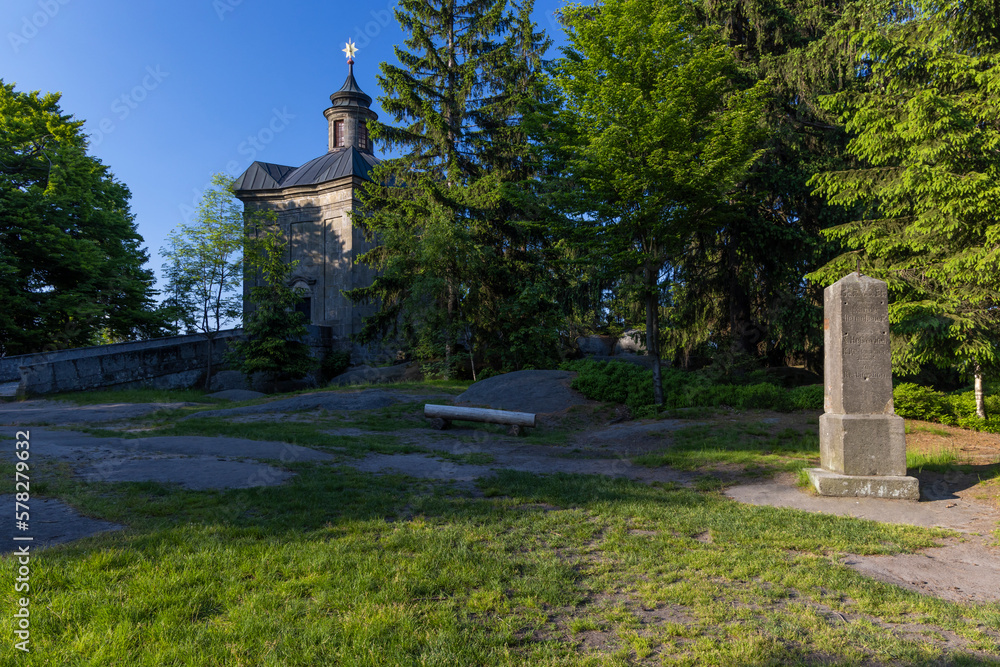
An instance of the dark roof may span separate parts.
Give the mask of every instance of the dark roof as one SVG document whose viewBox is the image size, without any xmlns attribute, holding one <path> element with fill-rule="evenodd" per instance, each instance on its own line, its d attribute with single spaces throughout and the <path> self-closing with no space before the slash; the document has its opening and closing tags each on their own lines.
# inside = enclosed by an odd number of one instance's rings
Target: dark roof
<svg viewBox="0 0 1000 667">
<path fill-rule="evenodd" d="M 352 146 L 331 151 L 306 163 L 298 168 L 255 161 L 234 183 L 234 191 L 274 190 L 306 185 L 313 185 L 352 176 L 356 176 L 367 179 L 371 170 L 379 161 L 374 155 L 359 151 Z"/>
<path fill-rule="evenodd" d="M 234 190 L 260 190 L 281 188 L 280 183 L 294 168 L 289 166 L 265 163 L 255 161 L 234 184 Z"/>
<path fill-rule="evenodd" d="M 332 107 L 357 106 L 368 108 L 371 106 L 372 99 L 360 89 L 353 75 L 353 62 L 349 62 L 349 72 L 347 78 L 341 88 L 330 96 Z"/>
</svg>

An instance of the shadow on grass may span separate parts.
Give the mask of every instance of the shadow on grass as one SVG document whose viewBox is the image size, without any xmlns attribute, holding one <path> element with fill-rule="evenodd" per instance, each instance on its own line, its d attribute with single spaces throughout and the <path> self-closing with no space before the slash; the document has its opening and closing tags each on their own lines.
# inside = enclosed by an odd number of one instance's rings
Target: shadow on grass
<svg viewBox="0 0 1000 667">
<path fill-rule="evenodd" d="M 801 433 L 794 429 L 787 429 L 774 433 L 769 425 L 760 423 L 731 425 L 703 425 L 693 426 L 675 431 L 668 446 L 662 450 L 633 458 L 635 463 L 649 467 L 668 466 L 683 470 L 694 470 L 704 467 L 721 466 L 740 466 L 757 475 L 768 474 L 778 471 L 794 471 L 819 456 L 818 433 Z"/>
<path fill-rule="evenodd" d="M 803 594 L 826 600 L 831 589 L 864 609 L 889 609 L 959 623 L 970 613 L 976 622 L 988 622 L 984 611 L 968 611 L 865 579 L 825 557 L 828 552 L 896 553 L 932 544 L 939 532 L 735 503 L 712 493 L 597 476 L 502 471 L 478 484 L 484 497 L 475 497 L 452 485 L 398 476 L 376 476 L 324 463 L 288 464 L 297 476 L 283 486 L 223 491 L 190 491 L 155 483 L 86 483 L 74 477 L 68 464 L 58 463 L 36 473 L 47 478 L 47 491 L 95 516 L 129 525 L 129 529 L 42 551 L 33 560 L 33 575 L 44 584 L 31 602 L 46 610 L 31 618 L 41 645 L 29 664 L 76 664 L 84 654 L 99 664 L 393 664 L 570 665 L 589 657 L 552 624 L 554 617 L 597 614 L 610 629 L 610 651 L 627 647 L 635 625 L 629 605 L 601 606 L 608 587 L 645 606 L 684 605 L 694 619 L 688 629 L 700 642 L 674 647 L 691 660 L 743 665 L 741 656 L 753 662 L 822 664 L 807 638 L 820 621 L 784 604 Z M 881 628 L 862 625 L 848 632 L 821 625 L 838 660 L 859 641 L 871 655 L 883 655 Z M 936 664 L 912 640 L 894 638 L 889 651 L 909 664 Z M 746 626 L 735 600 L 750 604 L 768 617 Z M 784 641 L 786 632 L 795 632 L 802 643 Z M 968 664 L 987 664 L 953 651 Z M 5 574 L 14 560 L 4 558 Z"/>
<path fill-rule="evenodd" d="M 907 474 L 916 477 L 919 481 L 922 497 L 931 500 L 939 500 L 958 499 L 957 492 L 964 491 L 976 486 L 982 482 L 1000 477 L 1000 464 L 977 465 L 969 464 L 949 464 L 947 465 L 926 465 L 921 468 L 907 470 Z"/>
</svg>

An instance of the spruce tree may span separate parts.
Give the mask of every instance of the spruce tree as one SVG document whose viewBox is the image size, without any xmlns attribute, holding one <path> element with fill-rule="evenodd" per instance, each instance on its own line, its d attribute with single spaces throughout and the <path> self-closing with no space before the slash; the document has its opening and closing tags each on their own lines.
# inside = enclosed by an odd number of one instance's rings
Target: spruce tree
<svg viewBox="0 0 1000 667">
<path fill-rule="evenodd" d="M 287 245 L 274 230 L 269 229 L 258 219 L 248 224 L 252 233 L 245 240 L 246 265 L 251 272 L 259 272 L 262 282 L 251 288 L 250 298 L 253 308 L 245 317 L 243 329 L 247 339 L 231 342 L 228 361 L 242 372 L 249 383 L 255 374 L 262 373 L 269 379 L 275 392 L 279 380 L 285 377 L 292 379 L 302 378 L 316 366 L 308 346 L 302 339 L 307 333 L 306 315 L 293 309 L 302 297 L 288 286 L 287 281 L 296 263 L 288 264 L 283 259 L 287 251 Z"/>
<path fill-rule="evenodd" d="M 506 0 L 402 0 L 395 14 L 409 37 L 396 53 L 400 66 L 382 63 L 379 81 L 385 95 L 379 101 L 394 123 L 372 123 L 372 138 L 402 152 L 402 157 L 382 161 L 361 192 L 357 220 L 378 245 L 360 259 L 380 272 L 370 287 L 350 291 L 351 299 L 379 303 L 379 312 L 367 321 L 361 339 L 371 340 L 394 328 L 408 336 L 422 358 L 444 358 L 443 372 L 453 372 L 460 338 L 470 351 L 498 354 L 494 366 L 520 367 L 537 362 L 537 348 L 546 344 L 533 336 L 555 338 L 557 311 L 544 295 L 544 276 L 533 256 L 539 232 L 525 220 L 515 185 L 530 176 L 528 142 L 519 120 L 539 94 L 541 57 L 548 43 L 530 19 L 531 1 L 516 6 Z"/>
<path fill-rule="evenodd" d="M 845 0 L 700 0 L 696 3 L 704 24 L 718 30 L 731 49 L 743 84 L 766 79 L 770 91 L 761 121 L 767 128 L 761 160 L 725 201 L 714 228 L 695 237 L 681 266 L 668 344 L 677 352 L 694 351 L 709 340 L 728 354 L 762 356 L 772 364 L 782 364 L 791 356 L 818 364 L 822 342 L 820 297 L 818 288 L 803 281 L 802 276 L 828 261 L 836 247 L 822 238 L 820 230 L 847 221 L 846 212 L 830 206 L 806 184 L 817 171 L 850 167 L 852 160 L 843 153 L 847 135 L 835 116 L 817 102 L 822 95 L 850 89 L 855 83 L 850 34 L 861 22 L 861 10 L 874 3 Z"/>
<path fill-rule="evenodd" d="M 814 275 L 824 283 L 832 282 L 861 264 L 864 272 L 887 280 L 891 294 L 890 315 L 894 333 L 893 360 L 897 370 L 914 370 L 923 364 L 954 365 L 976 377 L 977 415 L 986 418 L 981 375 L 999 365 L 1000 285 L 998 240 L 1000 236 L 1000 120 L 1000 34 L 994 2 L 983 0 L 957 2 L 950 0 L 894 4 L 870 17 L 866 28 L 855 36 L 864 89 L 854 94 L 837 94 L 824 100 L 829 109 L 840 114 L 852 136 L 848 148 L 862 163 L 857 169 L 824 172 L 812 179 L 819 192 L 853 213 L 853 221 L 829 230 L 828 235 L 842 244 L 845 252 Z"/>
</svg>

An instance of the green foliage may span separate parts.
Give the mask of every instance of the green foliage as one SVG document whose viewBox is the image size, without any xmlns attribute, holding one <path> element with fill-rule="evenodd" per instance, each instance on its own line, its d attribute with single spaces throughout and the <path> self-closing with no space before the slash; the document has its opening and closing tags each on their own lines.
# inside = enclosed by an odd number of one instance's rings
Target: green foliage
<svg viewBox="0 0 1000 667">
<path fill-rule="evenodd" d="M 232 191 L 233 179 L 222 173 L 212 176 L 212 187 L 203 193 L 194 224 L 184 224 L 169 235 L 166 248 L 160 250 L 165 260 L 164 272 L 168 279 L 167 291 L 177 319 L 189 329 L 207 333 L 219 331 L 225 323 L 240 317 L 242 313 L 242 256 L 244 229 L 242 206 Z"/>
<path fill-rule="evenodd" d="M 851 211 L 852 222 L 830 229 L 827 236 L 841 243 L 845 252 L 811 277 L 829 284 L 853 269 L 860 258 L 866 273 L 887 280 L 891 292 L 890 317 L 894 338 L 893 365 L 911 371 L 928 363 L 975 373 L 997 366 L 1000 319 L 997 306 L 1000 223 L 995 212 L 1000 209 L 1000 121 L 996 112 L 1000 99 L 997 74 L 1000 69 L 1000 31 L 997 27 L 995 2 L 936 0 L 893 6 L 893 12 L 874 13 L 867 25 L 854 36 L 863 89 L 824 98 L 824 105 L 841 117 L 852 136 L 847 148 L 861 163 L 854 169 L 823 172 L 811 181 L 818 193 Z"/>
<path fill-rule="evenodd" d="M 676 407 L 711 406 L 715 407 L 726 406 L 742 410 L 749 409 L 770 409 L 782 411 L 788 411 L 791 407 L 789 399 L 789 391 L 781 387 L 767 383 L 746 385 L 726 385 L 693 386 L 682 396 L 686 405 L 677 405 Z"/>
<path fill-rule="evenodd" d="M 130 193 L 99 160 L 87 154 L 87 140 L 81 129 L 83 122 L 62 113 L 59 94 L 21 93 L 0 79 L 0 303 L 0 357 L 99 343 L 101 331 L 113 342 L 168 334 L 168 319 L 153 303 L 153 272 L 142 267 L 148 258 L 129 207 Z"/>
<path fill-rule="evenodd" d="M 809 385 L 794 388 L 789 391 L 789 401 L 792 409 L 799 410 L 820 410 L 824 409 L 825 389 L 823 385 Z"/>
<path fill-rule="evenodd" d="M 440 4 L 403 0 L 395 13 L 408 36 L 403 47 L 396 50 L 401 66 L 382 63 L 379 81 L 385 93 L 378 101 L 396 124 L 371 123 L 371 137 L 402 153 L 379 164 L 360 193 L 356 220 L 379 245 L 358 260 L 379 271 L 371 285 L 346 292 L 356 302 L 378 303 L 378 313 L 366 320 L 360 339 L 367 342 L 394 330 L 406 338 L 418 359 L 439 367 L 447 378 L 472 357 L 496 369 L 519 369 L 554 357 L 561 315 L 548 295 L 551 276 L 538 257 L 545 231 L 529 221 L 519 184 L 533 178 L 527 138 L 521 126 L 521 117 L 542 95 L 540 84 L 541 57 L 549 42 L 531 21 L 532 1 L 516 4 L 503 0 L 463 0 Z"/>
<path fill-rule="evenodd" d="M 893 395 L 895 412 L 903 417 L 945 424 L 978 431 L 1000 433 L 1000 419 L 993 417 L 984 420 L 976 417 L 975 391 L 963 391 L 951 393 L 945 393 L 911 383 L 903 383 L 894 387 Z M 1000 415 L 1000 396 L 987 396 L 985 400 L 987 415 Z"/>
<path fill-rule="evenodd" d="M 952 412 L 952 405 L 945 394 L 929 388 L 910 383 L 903 383 L 894 387 L 893 391 L 894 411 L 903 417 L 953 425 L 956 421 Z"/>
<path fill-rule="evenodd" d="M 282 378 L 301 378 L 313 369 L 315 364 L 308 347 L 301 339 L 307 332 L 305 314 L 292 310 L 301 297 L 286 284 L 294 265 L 284 262 L 286 246 L 277 233 L 256 221 L 249 226 L 254 235 L 246 238 L 245 254 L 248 267 L 259 272 L 262 279 L 251 288 L 250 300 L 252 309 L 245 317 L 244 329 L 247 339 L 230 343 L 229 362 L 240 370 L 249 380 L 255 373 L 265 373 L 275 385 Z"/>
<path fill-rule="evenodd" d="M 663 369 L 664 407 L 674 409 L 697 407 L 729 407 L 741 410 L 756 409 L 770 409 L 784 411 L 804 409 L 814 410 L 823 408 L 823 389 L 821 385 L 802 387 L 789 390 L 768 382 L 758 382 L 747 384 L 716 383 L 704 375 L 671 368 Z M 592 399 L 606 402 L 625 403 L 636 417 L 655 416 L 651 371 L 633 364 L 621 362 L 597 362 L 586 359 L 564 363 L 561 368 L 578 372 L 571 386 Z"/>
<path fill-rule="evenodd" d="M 679 270 L 665 341 L 668 352 L 685 359 L 707 341 L 717 348 L 767 358 L 773 364 L 784 364 L 788 356 L 821 364 L 822 322 L 820 289 L 803 281 L 802 276 L 827 261 L 834 247 L 819 236 L 820 230 L 847 219 L 847 213 L 828 205 L 805 184 L 816 171 L 845 168 L 849 161 L 842 150 L 847 139 L 835 115 L 817 105 L 819 95 L 852 88 L 856 78 L 847 37 L 856 27 L 863 4 L 843 0 L 698 0 L 696 4 L 706 24 L 714 26 L 732 49 L 740 81 L 767 81 L 767 94 L 759 122 L 766 128 L 761 159 L 738 186 L 726 194 L 712 228 L 692 239 Z"/>
<path fill-rule="evenodd" d="M 706 27 L 690 5 L 649 0 L 608 0 L 598 8 L 572 5 L 563 10 L 569 45 L 555 68 L 554 83 L 564 97 L 562 148 L 569 156 L 564 174 L 565 187 L 577 194 L 568 204 L 578 247 L 615 282 L 620 293 L 643 307 L 650 354 L 657 360 L 653 372 L 658 375 L 660 307 L 669 297 L 672 273 L 696 234 L 712 225 L 727 191 L 735 187 L 757 159 L 764 83 L 742 87 L 736 84 L 734 56 L 712 28 Z M 653 389 L 659 403 L 662 399 L 660 378 L 656 376 Z"/>
<path fill-rule="evenodd" d="M 619 362 L 595 362 L 583 360 L 564 363 L 560 368 L 577 372 L 577 376 L 572 383 L 572 387 L 592 399 L 606 402 L 623 403 L 633 410 L 653 405 L 652 373 L 648 370 L 632 364 Z"/>
</svg>

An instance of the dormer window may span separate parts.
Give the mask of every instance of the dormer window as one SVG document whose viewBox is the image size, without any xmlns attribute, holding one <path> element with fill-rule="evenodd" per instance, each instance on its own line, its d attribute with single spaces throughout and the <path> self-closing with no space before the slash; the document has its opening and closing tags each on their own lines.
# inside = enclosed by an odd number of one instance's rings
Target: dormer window
<svg viewBox="0 0 1000 667">
<path fill-rule="evenodd" d="M 343 147 L 345 143 L 344 130 L 344 120 L 335 120 L 333 129 L 334 131 L 333 147 Z"/>
<path fill-rule="evenodd" d="M 366 123 L 363 121 L 358 124 L 358 150 L 369 150 L 369 137 Z"/>
</svg>

